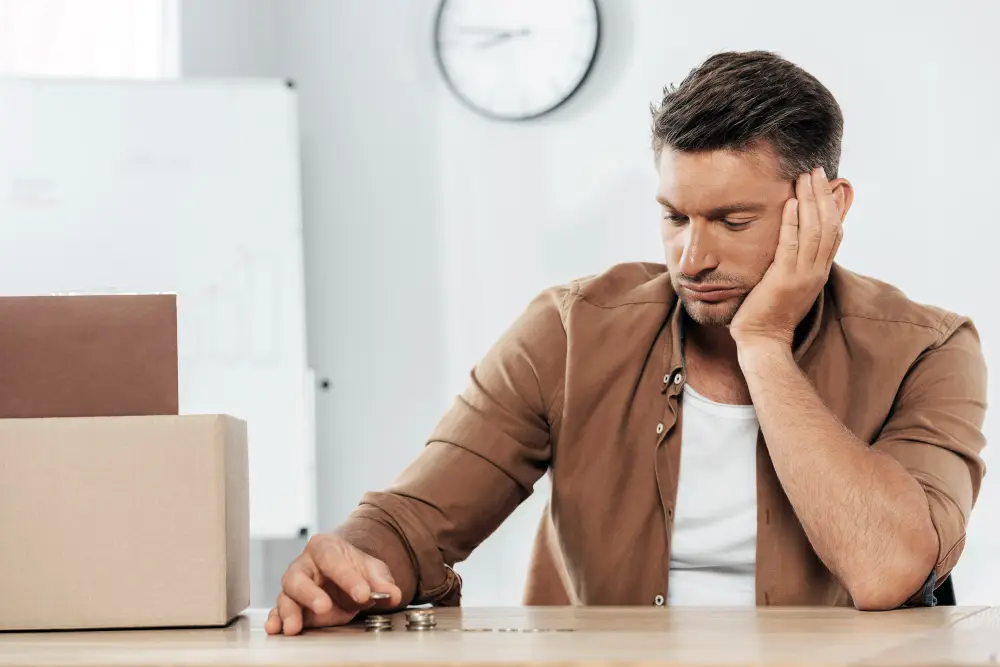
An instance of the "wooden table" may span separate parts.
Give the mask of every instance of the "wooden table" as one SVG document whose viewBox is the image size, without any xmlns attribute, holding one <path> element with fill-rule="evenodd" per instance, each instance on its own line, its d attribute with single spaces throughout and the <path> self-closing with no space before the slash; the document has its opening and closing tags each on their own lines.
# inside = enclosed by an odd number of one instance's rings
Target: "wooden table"
<svg viewBox="0 0 1000 667">
<path fill-rule="evenodd" d="M 776 608 L 729 610 L 646 608 L 584 608 L 436 609 L 438 628 L 428 632 L 405 631 L 405 619 L 397 617 L 395 630 L 371 634 L 359 626 L 313 631 L 299 637 L 268 637 L 263 630 L 264 612 L 250 612 L 225 629 L 0 634 L 0 665 L 258 665 L 461 664 L 786 665 L 985 665 L 1000 664 L 1000 608 L 942 607 L 867 614 L 847 609 L 815 608 Z"/>
</svg>

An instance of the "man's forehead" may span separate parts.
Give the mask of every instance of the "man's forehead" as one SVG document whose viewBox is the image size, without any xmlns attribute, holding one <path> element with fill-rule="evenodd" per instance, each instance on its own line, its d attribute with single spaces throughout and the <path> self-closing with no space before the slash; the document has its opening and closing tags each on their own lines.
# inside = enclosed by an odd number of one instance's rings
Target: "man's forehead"
<svg viewBox="0 0 1000 667">
<path fill-rule="evenodd" d="M 659 158 L 659 178 L 658 199 L 668 202 L 676 207 L 716 208 L 728 205 L 734 202 L 758 202 L 765 204 L 783 192 L 788 185 L 777 177 L 777 159 L 766 152 L 705 151 L 701 152 L 680 152 L 665 146 Z"/>
</svg>

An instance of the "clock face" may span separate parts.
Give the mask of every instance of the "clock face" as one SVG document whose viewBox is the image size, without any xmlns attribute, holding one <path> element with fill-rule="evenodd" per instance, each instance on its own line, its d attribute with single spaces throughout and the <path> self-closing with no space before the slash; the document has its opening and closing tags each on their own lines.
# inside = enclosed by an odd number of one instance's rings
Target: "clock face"
<svg viewBox="0 0 1000 667">
<path fill-rule="evenodd" d="M 584 81 L 595 59 L 599 40 L 599 16 L 595 0 L 441 0 L 435 29 L 436 53 L 444 77 L 455 94 L 470 107 L 490 117 L 507 120 L 523 120 L 539 116 L 556 108 L 568 99 Z"/>
</svg>

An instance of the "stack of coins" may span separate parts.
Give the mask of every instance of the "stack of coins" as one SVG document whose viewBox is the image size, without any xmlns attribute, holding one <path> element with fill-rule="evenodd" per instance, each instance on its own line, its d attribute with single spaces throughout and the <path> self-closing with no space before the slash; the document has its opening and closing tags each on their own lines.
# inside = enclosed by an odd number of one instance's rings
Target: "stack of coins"
<svg viewBox="0 0 1000 667">
<path fill-rule="evenodd" d="M 429 610 L 414 610 L 406 613 L 407 621 L 406 629 L 412 631 L 424 631 L 433 629 L 436 625 L 436 620 L 433 611 Z"/>
<path fill-rule="evenodd" d="M 383 615 L 370 615 L 365 620 L 365 627 L 367 632 L 379 632 L 385 630 L 392 630 L 392 620 L 391 616 Z"/>
</svg>

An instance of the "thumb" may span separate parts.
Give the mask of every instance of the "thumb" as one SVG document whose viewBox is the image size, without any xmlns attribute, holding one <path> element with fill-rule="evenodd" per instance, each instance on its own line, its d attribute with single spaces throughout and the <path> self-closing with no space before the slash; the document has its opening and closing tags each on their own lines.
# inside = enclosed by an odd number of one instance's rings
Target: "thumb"
<svg viewBox="0 0 1000 667">
<path fill-rule="evenodd" d="M 373 592 L 389 593 L 391 606 L 396 606 L 400 604 L 402 595 L 388 567 L 382 561 L 368 556 L 364 565 L 366 576 L 371 585 Z"/>
</svg>

